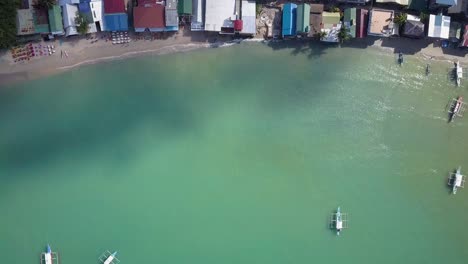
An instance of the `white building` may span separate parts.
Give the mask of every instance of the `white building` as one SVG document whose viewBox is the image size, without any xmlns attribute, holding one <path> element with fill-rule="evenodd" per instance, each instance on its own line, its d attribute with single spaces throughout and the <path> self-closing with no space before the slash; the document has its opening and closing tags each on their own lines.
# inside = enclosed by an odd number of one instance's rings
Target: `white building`
<svg viewBox="0 0 468 264">
<path fill-rule="evenodd" d="M 225 32 L 232 31 L 234 34 L 234 21 L 236 18 L 237 13 L 236 12 L 236 0 L 206 0 L 205 17 L 205 23 L 204 27 L 205 31 Z"/>
<path fill-rule="evenodd" d="M 192 14 L 191 31 L 202 31 L 204 30 L 203 11 L 203 0 L 193 0 L 192 10 Z"/>
<path fill-rule="evenodd" d="M 430 14 L 429 21 L 428 36 L 431 37 L 445 39 L 449 39 L 450 23 L 450 17 L 441 15 L 434 15 Z"/>
<path fill-rule="evenodd" d="M 63 18 L 65 34 L 65 36 L 79 35 L 78 34 L 75 21 L 76 15 L 78 11 L 78 6 L 73 4 L 66 4 L 62 6 Z"/>
<path fill-rule="evenodd" d="M 103 1 L 101 0 L 92 0 L 90 3 L 91 13 L 92 11 L 93 22 L 95 23 L 95 27 L 99 27 L 101 31 L 105 31 L 105 26 L 103 22 Z"/>
<path fill-rule="evenodd" d="M 256 33 L 256 2 L 252 0 L 242 0 L 241 7 L 241 19 L 243 23 L 243 27 L 240 33 L 243 34 L 255 35 Z"/>
</svg>

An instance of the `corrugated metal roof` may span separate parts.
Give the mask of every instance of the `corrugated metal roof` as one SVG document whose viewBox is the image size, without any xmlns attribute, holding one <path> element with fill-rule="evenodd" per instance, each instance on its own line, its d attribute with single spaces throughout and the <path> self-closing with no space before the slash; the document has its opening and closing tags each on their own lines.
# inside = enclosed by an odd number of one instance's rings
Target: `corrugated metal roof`
<svg viewBox="0 0 468 264">
<path fill-rule="evenodd" d="M 48 14 L 47 10 L 43 9 L 33 9 L 33 19 L 34 23 L 35 33 L 49 33 L 50 31 L 48 21 Z"/>
<path fill-rule="evenodd" d="M 282 25 L 282 36 L 292 36 L 296 35 L 296 27 L 297 5 L 292 3 L 288 3 L 283 6 Z"/>
<path fill-rule="evenodd" d="M 222 27 L 233 27 L 232 19 L 235 19 L 235 0 L 206 0 L 205 5 L 205 23 L 204 27 L 206 31 L 215 31 L 220 32 Z"/>
<path fill-rule="evenodd" d="M 63 7 L 63 17 L 65 33 L 66 36 L 75 35 L 79 34 L 78 33 L 76 28 L 75 19 L 78 9 L 77 5 L 67 4 L 66 3 Z"/>
<path fill-rule="evenodd" d="M 135 29 L 139 28 L 144 29 L 159 28 L 163 29 L 165 27 L 164 20 L 164 7 L 161 5 L 157 5 L 153 7 L 146 7 L 138 6 L 133 8 L 134 24 Z"/>
<path fill-rule="evenodd" d="M 104 13 L 107 14 L 123 13 L 127 10 L 125 10 L 125 5 L 124 0 L 104 0 Z"/>
<path fill-rule="evenodd" d="M 256 34 L 256 6 L 255 1 L 249 0 L 242 0 L 241 5 L 241 13 L 242 15 L 241 19 L 243 22 L 243 27 L 240 33 L 244 34 L 248 34 L 252 35 Z"/>
<path fill-rule="evenodd" d="M 435 2 L 440 5 L 452 6 L 457 5 L 457 0 L 436 0 Z"/>
<path fill-rule="evenodd" d="M 53 5 L 48 11 L 49 20 L 50 30 L 52 34 L 56 34 L 59 35 L 64 34 L 64 30 L 62 20 L 61 8 L 57 5 Z"/>
<path fill-rule="evenodd" d="M 437 38 L 448 39 L 449 37 L 450 21 L 450 17 L 439 15 L 434 15 L 430 14 L 429 21 L 428 36 Z"/>
<path fill-rule="evenodd" d="M 166 26 L 178 26 L 178 16 L 177 9 L 168 9 L 166 6 L 165 13 L 165 22 Z"/>
<path fill-rule="evenodd" d="M 310 5 L 308 4 L 301 4 L 297 6 L 297 16 L 296 23 L 297 33 L 308 33 L 310 30 Z"/>
<path fill-rule="evenodd" d="M 17 24 L 17 35 L 23 35 L 34 34 L 35 32 L 33 19 L 33 15 L 31 9 L 18 9 L 17 12 L 17 18 L 16 16 L 17 21 L 16 26 Z"/>
<path fill-rule="evenodd" d="M 192 14 L 192 0 L 179 0 L 178 3 L 178 13 L 181 14 Z"/>
<path fill-rule="evenodd" d="M 104 19 L 105 27 L 107 31 L 127 31 L 128 29 L 128 18 L 127 14 L 123 13 L 119 14 L 106 14 L 104 15 Z"/>
<path fill-rule="evenodd" d="M 407 36 L 412 37 L 420 38 L 424 37 L 424 25 L 422 22 L 414 20 L 407 20 L 407 21 L 404 26 L 403 34 Z"/>
</svg>

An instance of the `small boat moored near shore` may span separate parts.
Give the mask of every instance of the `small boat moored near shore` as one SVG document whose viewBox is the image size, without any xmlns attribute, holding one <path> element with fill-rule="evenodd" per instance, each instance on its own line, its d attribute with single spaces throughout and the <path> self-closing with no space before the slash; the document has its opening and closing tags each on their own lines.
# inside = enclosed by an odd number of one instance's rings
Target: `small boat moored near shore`
<svg viewBox="0 0 468 264">
<path fill-rule="evenodd" d="M 43 264 L 58 264 L 58 253 L 54 252 L 53 253 L 49 244 L 48 244 L 45 252 L 41 253 L 40 259 L 40 263 Z"/>
<path fill-rule="evenodd" d="M 121 261 L 120 260 L 116 258 L 117 252 L 118 251 L 116 251 L 112 253 L 108 250 L 102 254 L 99 258 L 99 261 L 103 264 L 117 264 Z"/>
<path fill-rule="evenodd" d="M 461 174 L 461 167 L 458 167 L 458 168 L 455 173 L 451 173 L 449 176 L 448 183 L 449 186 L 452 186 L 452 193 L 455 194 L 457 193 L 457 189 L 460 188 L 464 188 L 465 178 L 465 176 Z"/>
<path fill-rule="evenodd" d="M 401 66 L 403 64 L 404 60 L 402 52 L 399 52 L 398 59 L 398 64 Z"/>
<path fill-rule="evenodd" d="M 338 236 L 340 233 L 343 229 L 348 228 L 348 222 L 347 213 L 342 213 L 340 207 L 338 207 L 336 213 L 334 213 L 331 215 L 330 226 L 331 229 L 335 229 Z"/>
<path fill-rule="evenodd" d="M 461 84 L 461 80 L 463 77 L 463 69 L 460 65 L 460 63 L 458 60 L 455 64 L 456 68 L 456 82 L 457 86 L 460 86 Z"/>
<path fill-rule="evenodd" d="M 463 101 L 463 97 L 461 96 L 460 96 L 457 98 L 452 99 L 449 110 L 449 122 L 453 122 L 456 116 L 461 117 L 462 117 L 465 110 L 466 109 L 465 104 Z"/>
</svg>

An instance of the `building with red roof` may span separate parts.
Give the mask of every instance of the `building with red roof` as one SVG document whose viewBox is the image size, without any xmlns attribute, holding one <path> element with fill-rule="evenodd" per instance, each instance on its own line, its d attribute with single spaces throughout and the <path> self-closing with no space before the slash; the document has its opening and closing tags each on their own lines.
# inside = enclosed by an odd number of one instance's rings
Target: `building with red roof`
<svg viewBox="0 0 468 264">
<path fill-rule="evenodd" d="M 104 13 L 107 14 L 125 13 L 126 11 L 124 0 L 104 0 Z"/>
<path fill-rule="evenodd" d="M 133 8 L 134 26 L 136 32 L 142 32 L 146 30 L 153 32 L 161 32 L 165 30 L 165 15 L 164 13 L 165 7 L 162 5 L 155 4 L 157 5 L 146 6 L 148 5 L 140 5 Z"/>
</svg>

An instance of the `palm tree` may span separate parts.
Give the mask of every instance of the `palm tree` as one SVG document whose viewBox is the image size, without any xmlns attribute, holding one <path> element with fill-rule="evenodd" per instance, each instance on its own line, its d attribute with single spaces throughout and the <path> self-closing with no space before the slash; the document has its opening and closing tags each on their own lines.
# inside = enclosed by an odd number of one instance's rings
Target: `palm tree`
<svg viewBox="0 0 468 264">
<path fill-rule="evenodd" d="M 49 9 L 53 6 L 57 4 L 57 0 L 35 0 L 33 4 L 33 6 L 37 9 L 44 9 L 48 10 Z"/>
<path fill-rule="evenodd" d="M 348 28 L 346 28 L 346 27 L 342 25 L 338 33 L 338 38 L 340 43 L 344 43 L 342 42 L 349 40 L 350 38 L 350 36 Z"/>
<path fill-rule="evenodd" d="M 319 32 L 314 35 L 317 39 L 321 40 L 328 35 L 327 34 L 327 33 L 322 31 L 320 32 Z"/>
<path fill-rule="evenodd" d="M 88 33 L 89 27 L 89 22 L 86 16 L 78 12 L 76 12 L 75 22 L 78 33 L 82 35 Z"/>
<path fill-rule="evenodd" d="M 396 16 L 395 15 L 394 21 L 397 25 L 401 26 L 405 24 L 407 20 L 407 14 L 405 13 L 401 13 Z"/>
</svg>

